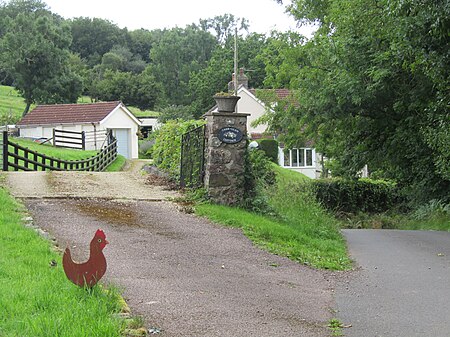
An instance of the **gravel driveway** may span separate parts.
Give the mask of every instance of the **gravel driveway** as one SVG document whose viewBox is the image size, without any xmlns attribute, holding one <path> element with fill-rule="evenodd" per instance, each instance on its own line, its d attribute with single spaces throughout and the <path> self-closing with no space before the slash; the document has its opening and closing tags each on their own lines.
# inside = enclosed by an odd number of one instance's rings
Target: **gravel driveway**
<svg viewBox="0 0 450 337">
<path fill-rule="evenodd" d="M 134 313 L 142 315 L 149 328 L 157 328 L 162 336 L 287 336 L 329 336 L 330 332 L 326 326 L 332 317 L 334 274 L 322 271 L 317 271 L 263 251 L 254 246 L 239 230 L 219 226 L 204 219 L 180 212 L 174 204 L 162 200 L 174 194 L 143 183 L 144 177 L 137 173 L 69 173 L 54 173 L 9 173 L 6 180 L 12 194 L 22 198 L 36 224 L 56 237 L 62 247 L 70 245 L 75 258 L 80 260 L 87 259 L 89 243 L 96 229 L 103 228 L 110 243 L 104 251 L 109 264 L 104 280 L 123 287 L 125 297 Z M 21 188 L 20 179 L 37 188 Z M 91 179 L 96 182 L 94 190 L 90 184 Z"/>
</svg>

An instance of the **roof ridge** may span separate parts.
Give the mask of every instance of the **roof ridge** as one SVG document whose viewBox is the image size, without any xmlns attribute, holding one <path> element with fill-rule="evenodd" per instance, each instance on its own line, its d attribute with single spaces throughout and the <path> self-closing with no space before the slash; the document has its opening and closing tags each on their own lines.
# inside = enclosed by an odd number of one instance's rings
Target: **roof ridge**
<svg viewBox="0 0 450 337">
<path fill-rule="evenodd" d="M 115 103 L 119 104 L 123 102 L 120 101 L 107 101 L 105 102 L 84 103 L 63 103 L 45 104 L 39 104 L 35 107 L 41 106 L 45 107 L 50 106 L 59 106 L 78 105 L 83 105 L 81 106 L 93 105 L 108 104 Z"/>
</svg>

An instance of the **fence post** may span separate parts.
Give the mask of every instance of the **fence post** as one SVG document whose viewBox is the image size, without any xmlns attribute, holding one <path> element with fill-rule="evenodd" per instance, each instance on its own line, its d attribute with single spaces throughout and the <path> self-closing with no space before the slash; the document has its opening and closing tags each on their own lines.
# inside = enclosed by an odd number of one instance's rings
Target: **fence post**
<svg viewBox="0 0 450 337">
<path fill-rule="evenodd" d="M 81 134 L 82 146 L 82 150 L 85 150 L 85 131 L 82 131 Z"/>
<path fill-rule="evenodd" d="M 3 131 L 2 139 L 3 143 L 2 141 L 3 164 L 2 162 L 3 171 L 8 171 L 8 136 L 7 131 Z"/>
<path fill-rule="evenodd" d="M 56 135 L 55 128 L 53 128 L 53 146 L 56 147 L 57 146 L 56 143 Z"/>
</svg>

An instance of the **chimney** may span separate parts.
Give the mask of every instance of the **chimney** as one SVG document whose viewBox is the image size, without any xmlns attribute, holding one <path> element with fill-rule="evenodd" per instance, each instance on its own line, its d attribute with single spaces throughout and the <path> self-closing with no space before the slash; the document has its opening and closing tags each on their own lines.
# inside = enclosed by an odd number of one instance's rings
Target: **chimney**
<svg viewBox="0 0 450 337">
<path fill-rule="evenodd" d="M 244 73 L 244 68 L 240 68 L 237 80 L 238 84 L 238 89 L 242 84 L 247 90 L 248 88 L 248 78 Z M 232 80 L 228 83 L 228 88 L 229 92 L 234 91 L 234 78 L 235 74 L 233 72 L 232 76 Z"/>
</svg>

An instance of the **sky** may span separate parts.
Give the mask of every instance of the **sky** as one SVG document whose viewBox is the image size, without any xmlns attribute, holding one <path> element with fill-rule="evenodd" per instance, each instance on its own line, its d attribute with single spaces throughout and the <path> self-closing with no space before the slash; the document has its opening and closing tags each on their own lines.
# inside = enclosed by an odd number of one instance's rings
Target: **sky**
<svg viewBox="0 0 450 337">
<path fill-rule="evenodd" d="M 111 0 L 43 0 L 53 12 L 58 14 L 67 19 L 75 17 L 94 17 L 106 19 L 116 24 L 121 28 L 127 27 L 130 31 L 142 28 L 150 30 L 177 27 L 183 28 L 190 23 L 198 23 L 200 19 L 205 19 L 228 13 L 232 14 L 236 17 L 244 17 L 250 21 L 250 32 L 268 33 L 272 30 L 284 31 L 291 30 L 296 30 L 308 36 L 311 30 L 306 28 L 297 28 L 295 20 L 284 12 L 284 7 L 273 0 L 167 0 L 163 1 L 147 0 L 127 0 L 123 1 Z"/>
</svg>

